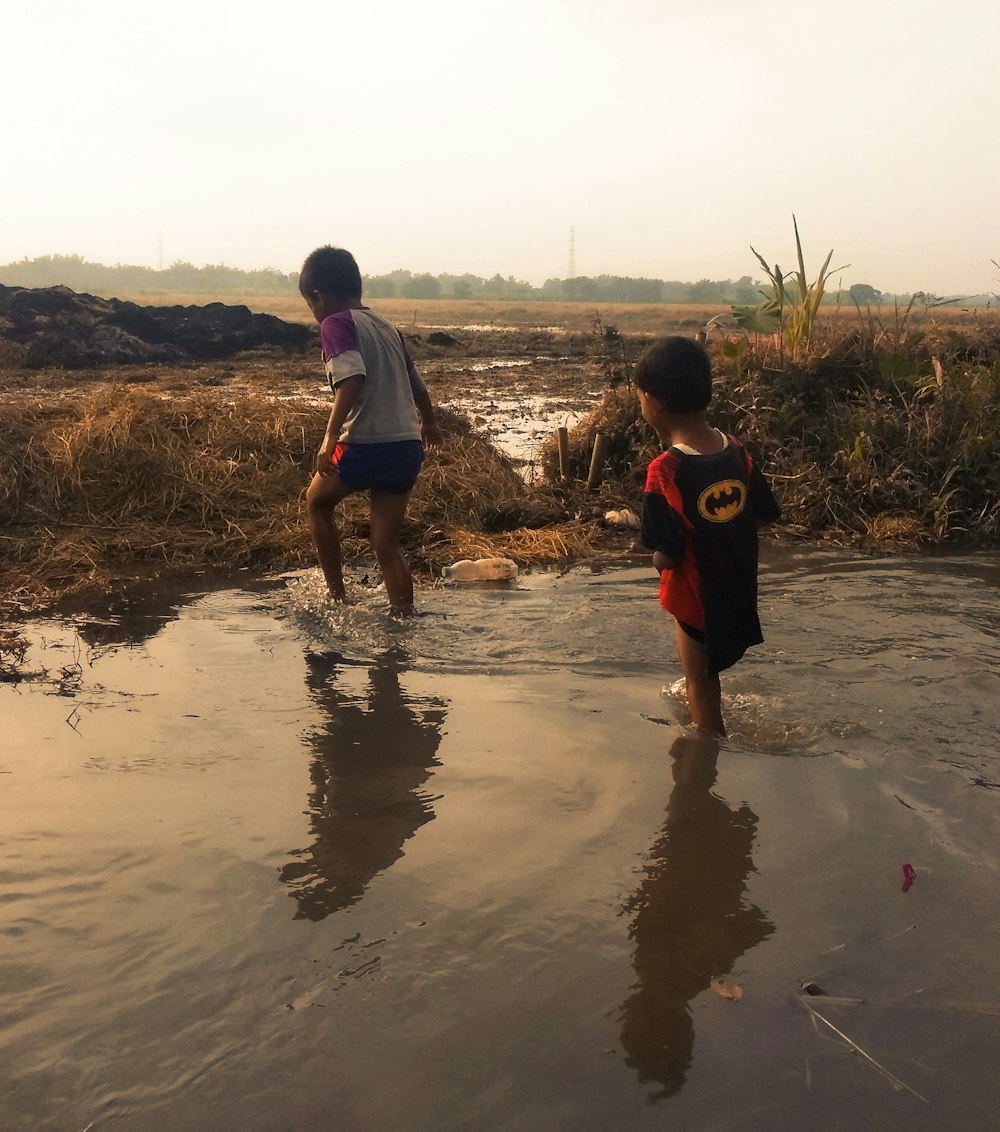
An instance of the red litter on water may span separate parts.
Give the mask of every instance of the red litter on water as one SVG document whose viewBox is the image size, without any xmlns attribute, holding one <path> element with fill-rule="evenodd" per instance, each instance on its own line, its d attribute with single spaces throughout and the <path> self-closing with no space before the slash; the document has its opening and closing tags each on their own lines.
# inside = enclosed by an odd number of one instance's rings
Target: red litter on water
<svg viewBox="0 0 1000 1132">
<path fill-rule="evenodd" d="M 902 891 L 907 892 L 915 882 L 916 878 L 916 872 L 910 863 L 904 863 L 901 868 L 902 874 Z"/>
</svg>

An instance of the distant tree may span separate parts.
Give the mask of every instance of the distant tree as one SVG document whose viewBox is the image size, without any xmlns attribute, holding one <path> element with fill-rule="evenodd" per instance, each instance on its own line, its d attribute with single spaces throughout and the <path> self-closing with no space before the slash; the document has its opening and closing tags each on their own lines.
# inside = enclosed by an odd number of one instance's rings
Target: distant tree
<svg viewBox="0 0 1000 1132">
<path fill-rule="evenodd" d="M 752 304 L 759 298 L 759 283 L 755 283 L 751 276 L 744 276 L 733 283 L 731 301 L 741 304 Z"/>
<path fill-rule="evenodd" d="M 436 277 L 426 272 L 413 276 L 401 287 L 400 292 L 402 296 L 409 298 L 436 298 L 440 296 L 442 286 Z"/>
<path fill-rule="evenodd" d="M 688 300 L 693 303 L 720 304 L 725 302 L 729 281 L 719 282 L 706 279 L 702 279 L 689 287 Z"/>
<path fill-rule="evenodd" d="M 866 283 L 854 283 L 848 290 L 849 296 L 860 306 L 877 305 L 882 297 L 882 293 L 877 289 Z"/>
<path fill-rule="evenodd" d="M 387 275 L 363 276 L 363 286 L 364 294 L 373 298 L 394 298 L 397 292 L 396 284 L 392 277 Z"/>
<path fill-rule="evenodd" d="M 594 301 L 599 298 L 597 282 L 589 277 L 582 276 L 563 280 L 563 290 L 565 297 L 568 301 Z"/>
</svg>

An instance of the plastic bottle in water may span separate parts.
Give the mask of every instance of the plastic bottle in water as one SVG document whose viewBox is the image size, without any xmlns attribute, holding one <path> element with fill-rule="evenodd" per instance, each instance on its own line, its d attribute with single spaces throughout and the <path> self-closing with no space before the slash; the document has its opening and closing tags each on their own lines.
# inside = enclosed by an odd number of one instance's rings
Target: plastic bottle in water
<svg viewBox="0 0 1000 1132">
<path fill-rule="evenodd" d="M 509 580 L 517 577 L 518 569 L 516 563 L 509 559 L 496 557 L 474 560 L 464 559 L 442 568 L 441 575 L 444 580 L 457 582 L 491 580 Z"/>
</svg>

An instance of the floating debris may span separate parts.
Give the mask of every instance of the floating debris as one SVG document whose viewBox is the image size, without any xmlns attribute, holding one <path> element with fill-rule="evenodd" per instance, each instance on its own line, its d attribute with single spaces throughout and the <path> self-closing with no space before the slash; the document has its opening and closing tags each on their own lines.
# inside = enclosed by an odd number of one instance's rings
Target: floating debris
<svg viewBox="0 0 1000 1132">
<path fill-rule="evenodd" d="M 731 1002 L 739 1002 L 742 998 L 744 993 L 742 985 L 726 976 L 715 976 L 710 980 L 709 987 L 719 996 Z"/>
<path fill-rule="evenodd" d="M 860 1046 L 819 1012 L 807 997 L 798 995 L 797 1000 L 812 1016 L 814 1020 L 821 1021 L 849 1046 L 854 1051 L 860 1055 L 886 1077 L 895 1088 L 906 1091 L 924 1103 L 930 1103 L 927 1099 L 889 1071 L 877 1061 Z"/>
</svg>

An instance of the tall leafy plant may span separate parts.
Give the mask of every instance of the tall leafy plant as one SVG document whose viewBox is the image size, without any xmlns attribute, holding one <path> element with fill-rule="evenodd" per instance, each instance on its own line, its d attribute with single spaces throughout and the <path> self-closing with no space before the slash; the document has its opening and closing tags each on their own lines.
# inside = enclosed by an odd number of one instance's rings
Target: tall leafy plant
<svg viewBox="0 0 1000 1132">
<path fill-rule="evenodd" d="M 813 333 L 816 317 L 830 276 L 850 265 L 829 269 L 833 248 L 828 254 L 816 278 L 809 283 L 796 218 L 793 214 L 798 270 L 785 273 L 776 262 L 773 267 L 751 246 L 751 250 L 764 269 L 771 283 L 771 295 L 765 295 L 764 301 L 754 306 L 732 308 L 735 320 L 745 331 L 776 333 L 783 352 L 787 351 L 794 358 L 808 345 Z"/>
</svg>

